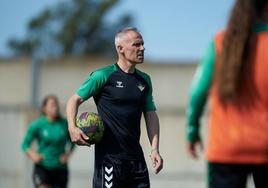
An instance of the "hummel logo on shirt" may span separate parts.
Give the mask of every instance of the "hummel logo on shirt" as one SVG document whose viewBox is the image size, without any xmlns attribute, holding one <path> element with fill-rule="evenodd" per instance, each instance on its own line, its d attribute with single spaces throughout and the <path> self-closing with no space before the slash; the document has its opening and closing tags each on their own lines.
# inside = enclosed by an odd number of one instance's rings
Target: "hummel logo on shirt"
<svg viewBox="0 0 268 188">
<path fill-rule="evenodd" d="M 139 91 L 143 91 L 145 88 L 145 86 L 141 84 L 140 83 L 137 87 L 141 90 Z"/>
<path fill-rule="evenodd" d="M 121 88 L 125 87 L 122 85 L 124 83 L 121 81 L 117 81 L 117 83 L 116 87 Z"/>
</svg>

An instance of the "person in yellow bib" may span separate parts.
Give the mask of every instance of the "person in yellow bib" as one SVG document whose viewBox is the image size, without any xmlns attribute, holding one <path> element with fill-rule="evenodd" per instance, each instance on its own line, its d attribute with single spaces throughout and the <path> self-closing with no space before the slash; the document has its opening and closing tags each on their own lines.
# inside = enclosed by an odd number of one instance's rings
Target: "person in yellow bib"
<svg viewBox="0 0 268 188">
<path fill-rule="evenodd" d="M 267 72 L 268 68 L 268 0 L 236 0 L 227 28 L 223 31 L 217 33 L 209 48 L 194 77 L 191 92 L 189 105 L 187 111 L 187 122 L 188 151 L 193 157 L 197 157 L 196 147 L 200 144 L 202 140 L 199 133 L 199 121 L 205 104 L 208 98 L 210 110 L 209 114 L 208 141 L 206 156 L 208 163 L 208 183 L 210 188 L 245 188 L 247 177 L 250 173 L 253 177 L 256 188 L 268 188 L 268 91 L 268 76 Z"/>
<path fill-rule="evenodd" d="M 42 105 L 42 115 L 31 123 L 25 135 L 22 145 L 22 149 L 33 162 L 34 162 L 33 179 L 34 186 L 37 188 L 66 188 L 68 180 L 68 160 L 74 148 L 74 144 L 71 142 L 68 131 L 67 120 L 60 115 L 59 108 L 58 100 L 56 96 L 50 95 L 45 98 Z M 38 150 L 36 151 L 30 147 L 32 142 L 36 140 L 38 144 Z"/>
</svg>

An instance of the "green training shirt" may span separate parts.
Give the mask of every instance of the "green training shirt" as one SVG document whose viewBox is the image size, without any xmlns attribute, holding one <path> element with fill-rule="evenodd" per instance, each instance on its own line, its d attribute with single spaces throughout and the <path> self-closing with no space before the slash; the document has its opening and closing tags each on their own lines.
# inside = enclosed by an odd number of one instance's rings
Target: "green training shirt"
<svg viewBox="0 0 268 188">
<path fill-rule="evenodd" d="M 54 122 L 49 121 L 46 116 L 40 116 L 37 120 L 33 121 L 29 126 L 23 141 L 22 146 L 22 151 L 27 152 L 30 147 L 32 142 L 36 140 L 38 144 L 38 148 L 37 152 L 45 158 L 40 163 L 40 165 L 50 169 L 59 168 L 66 168 L 68 164 L 62 164 L 60 161 L 60 156 L 66 152 L 69 146 L 70 151 L 74 148 L 74 144 L 71 141 L 69 135 L 67 122 L 65 118 L 60 118 Z"/>
<path fill-rule="evenodd" d="M 112 65 L 99 69 L 91 73 L 89 76 L 76 92 L 80 97 L 86 100 L 93 96 L 99 114 L 103 121 L 105 126 L 104 136 L 101 141 L 95 145 L 95 149 L 96 159 L 100 160 L 105 155 L 112 154 L 117 156 L 119 158 L 126 158 L 126 159 L 143 157 L 142 149 L 139 142 L 140 138 L 140 122 L 142 113 L 156 110 L 152 94 L 153 91 L 150 76 L 136 68 L 134 73 L 126 73 L 116 64 L 112 64 Z"/>
</svg>

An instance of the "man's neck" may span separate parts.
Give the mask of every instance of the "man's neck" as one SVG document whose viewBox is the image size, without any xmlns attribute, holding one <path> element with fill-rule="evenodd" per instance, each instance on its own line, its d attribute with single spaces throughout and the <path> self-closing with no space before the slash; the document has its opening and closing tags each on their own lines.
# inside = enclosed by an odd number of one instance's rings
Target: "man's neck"
<svg viewBox="0 0 268 188">
<path fill-rule="evenodd" d="M 128 61 L 118 60 L 118 61 L 117 63 L 121 70 L 125 72 L 126 73 L 134 73 L 135 71 L 135 65 L 131 63 Z"/>
</svg>

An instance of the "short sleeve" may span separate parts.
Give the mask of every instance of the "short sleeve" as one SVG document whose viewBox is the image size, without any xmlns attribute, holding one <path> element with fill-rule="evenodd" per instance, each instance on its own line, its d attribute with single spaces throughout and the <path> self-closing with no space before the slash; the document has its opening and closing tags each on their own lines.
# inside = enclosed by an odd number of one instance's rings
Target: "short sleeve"
<svg viewBox="0 0 268 188">
<path fill-rule="evenodd" d="M 151 111 L 156 111 L 156 108 L 153 97 L 153 91 L 152 84 L 151 80 L 149 76 L 147 76 L 147 79 L 146 79 L 149 86 L 149 90 L 148 94 L 146 98 L 146 102 L 144 111 L 146 112 Z"/>
<path fill-rule="evenodd" d="M 104 73 L 100 71 L 98 71 L 91 73 L 89 76 L 80 87 L 76 92 L 76 94 L 80 96 L 83 100 L 86 100 L 93 96 L 97 95 L 100 91 L 104 85 L 107 79 Z"/>
</svg>

